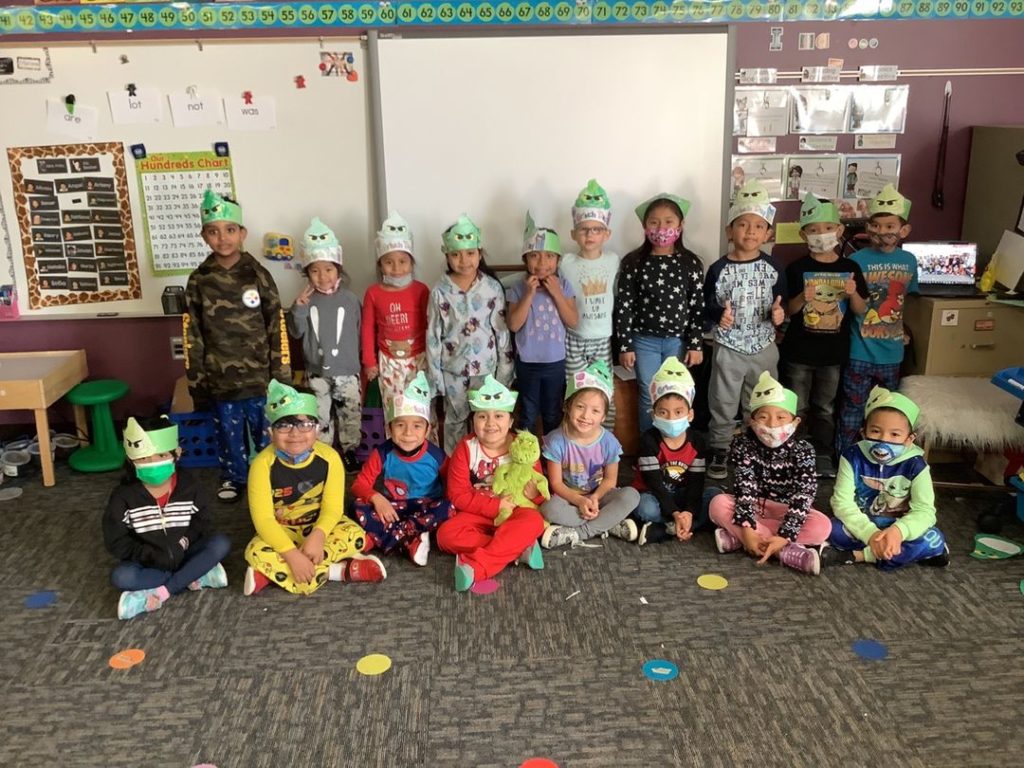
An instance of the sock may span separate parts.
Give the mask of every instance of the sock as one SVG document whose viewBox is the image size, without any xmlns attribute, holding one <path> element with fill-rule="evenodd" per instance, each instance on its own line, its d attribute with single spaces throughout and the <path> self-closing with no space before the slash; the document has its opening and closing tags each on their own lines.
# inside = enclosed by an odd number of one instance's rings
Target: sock
<svg viewBox="0 0 1024 768">
<path fill-rule="evenodd" d="M 160 599 L 161 603 L 169 599 L 170 594 L 166 587 L 162 585 L 154 590 L 154 592 L 159 599 Z"/>
<path fill-rule="evenodd" d="M 337 563 L 329 565 L 328 576 L 328 581 L 342 581 L 344 577 L 345 567 L 345 563 Z"/>
</svg>

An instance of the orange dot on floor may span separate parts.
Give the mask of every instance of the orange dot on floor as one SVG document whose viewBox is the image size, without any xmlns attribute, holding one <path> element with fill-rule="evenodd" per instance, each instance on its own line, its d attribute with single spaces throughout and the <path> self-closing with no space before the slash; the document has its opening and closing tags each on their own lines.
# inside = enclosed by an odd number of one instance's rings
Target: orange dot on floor
<svg viewBox="0 0 1024 768">
<path fill-rule="evenodd" d="M 110 667 L 116 669 L 128 669 L 138 664 L 144 660 L 146 653 L 140 649 L 127 649 L 113 655 L 108 662 Z"/>
<path fill-rule="evenodd" d="M 520 768 L 558 768 L 557 764 L 550 760 L 543 758 L 531 758 L 521 764 Z"/>
</svg>

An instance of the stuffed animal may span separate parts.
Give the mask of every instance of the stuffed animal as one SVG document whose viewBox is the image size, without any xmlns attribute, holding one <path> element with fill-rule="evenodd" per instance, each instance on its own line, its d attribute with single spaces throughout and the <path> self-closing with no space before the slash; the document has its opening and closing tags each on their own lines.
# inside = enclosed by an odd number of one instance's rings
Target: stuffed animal
<svg viewBox="0 0 1024 768">
<path fill-rule="evenodd" d="M 495 472 L 492 490 L 497 496 L 508 495 L 512 498 L 514 505 L 536 509 L 537 505 L 524 494 L 524 489 L 530 482 L 534 482 L 539 493 L 546 499 L 551 498 L 548 482 L 544 475 L 534 469 L 535 464 L 541 456 L 539 441 L 535 435 L 525 430 L 517 434 L 510 446 L 509 453 L 511 461 L 499 467 Z M 511 511 L 501 510 L 494 520 L 495 526 L 500 526 L 511 515 Z"/>
</svg>

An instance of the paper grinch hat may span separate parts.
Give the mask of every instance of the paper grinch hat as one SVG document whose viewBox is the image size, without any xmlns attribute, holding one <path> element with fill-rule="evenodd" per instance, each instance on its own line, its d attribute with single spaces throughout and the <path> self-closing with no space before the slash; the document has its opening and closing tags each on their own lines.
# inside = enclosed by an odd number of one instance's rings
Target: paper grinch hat
<svg viewBox="0 0 1024 768">
<path fill-rule="evenodd" d="M 468 401 L 472 412 L 494 410 L 512 412 L 516 403 L 518 393 L 510 390 L 494 378 L 490 373 L 485 378 L 484 383 L 480 389 L 468 391 Z"/>
<path fill-rule="evenodd" d="M 527 210 L 522 249 L 522 254 L 533 252 L 550 252 L 562 255 L 560 239 L 556 231 L 546 228 L 538 228 L 532 218 L 531 213 Z"/>
<path fill-rule="evenodd" d="M 901 217 L 904 221 L 908 220 L 911 207 L 911 201 L 898 192 L 891 183 L 885 185 L 878 195 L 869 202 L 868 208 L 869 216 L 889 214 Z"/>
<path fill-rule="evenodd" d="M 389 423 L 396 418 L 403 416 L 418 416 L 430 422 L 430 414 L 431 396 L 429 384 L 424 373 L 420 370 L 416 376 L 405 389 L 403 393 L 395 397 L 388 410 L 387 419 Z"/>
<path fill-rule="evenodd" d="M 1010 539 L 990 534 L 980 533 L 975 535 L 974 548 L 970 555 L 977 559 L 1006 559 L 1021 554 L 1024 550 L 1024 546 Z"/>
<path fill-rule="evenodd" d="M 595 179 L 590 179 L 585 188 L 581 190 L 572 208 L 572 216 L 574 227 L 586 221 L 596 221 L 606 226 L 610 224 L 611 212 L 610 202 L 605 191 Z"/>
<path fill-rule="evenodd" d="M 567 382 L 565 400 L 567 400 L 579 391 L 585 389 L 596 389 L 601 392 L 611 401 L 614 393 L 614 385 L 611 372 L 605 360 L 599 359 L 589 364 L 584 370 L 568 375 Z"/>
<path fill-rule="evenodd" d="M 466 214 L 462 214 L 452 226 L 442 234 L 443 245 L 442 249 L 445 254 L 461 250 L 481 248 L 481 231 Z"/>
<path fill-rule="evenodd" d="M 771 204 L 768 191 L 760 181 L 753 179 L 744 184 L 737 192 L 728 212 L 728 220 L 730 224 L 740 216 L 749 213 L 755 214 L 766 220 L 769 225 L 773 224 L 776 212 L 776 208 Z"/>
<path fill-rule="evenodd" d="M 649 384 L 649 391 L 652 405 L 665 395 L 674 394 L 683 398 L 692 406 L 695 393 L 695 383 L 687 367 L 675 356 L 671 356 L 662 363 Z"/>
<path fill-rule="evenodd" d="M 637 206 L 634 210 L 642 225 L 644 224 L 648 210 L 656 203 L 660 201 L 668 201 L 675 204 L 680 210 L 684 219 L 686 218 L 692 204 L 686 199 L 668 192 L 663 192 L 652 197 Z"/>
<path fill-rule="evenodd" d="M 304 233 L 303 240 L 303 255 L 302 262 L 303 270 L 307 269 L 312 263 L 320 261 L 332 262 L 340 267 L 342 263 L 342 249 L 334 232 L 317 217 L 314 217 Z"/>
<path fill-rule="evenodd" d="M 164 416 L 160 419 L 167 425 L 145 431 L 133 416 L 128 419 L 123 435 L 123 444 L 127 457 L 132 460 L 144 458 L 161 453 L 172 453 L 179 449 L 178 426 Z"/>
<path fill-rule="evenodd" d="M 912 429 L 915 426 L 920 410 L 916 404 L 906 396 L 898 392 L 894 392 L 876 385 L 871 391 L 865 405 L 865 419 L 874 410 L 882 407 L 891 408 L 901 412 L 906 416 Z"/>
<path fill-rule="evenodd" d="M 235 202 L 227 199 L 207 187 L 201 203 L 201 225 L 219 221 L 228 221 L 242 226 L 242 216 L 241 207 Z"/>
<path fill-rule="evenodd" d="M 830 201 L 820 200 L 812 193 L 808 192 L 801 204 L 799 224 L 801 228 L 814 223 L 830 223 L 837 224 L 841 222 L 837 207 Z"/>
<path fill-rule="evenodd" d="M 385 254 L 395 251 L 403 251 L 413 258 L 413 238 L 408 224 L 397 211 L 391 211 L 376 236 L 375 243 L 376 258 L 380 259 Z"/>
<path fill-rule="evenodd" d="M 313 394 L 301 393 L 292 387 L 273 379 L 269 383 L 264 410 L 268 421 L 272 425 L 281 419 L 290 416 L 308 416 L 316 419 L 318 413 L 316 398 Z"/>
<path fill-rule="evenodd" d="M 765 370 L 760 376 L 752 391 L 749 403 L 749 408 L 751 413 L 764 406 L 776 406 L 785 410 L 795 416 L 798 411 L 798 399 L 796 393 L 784 387 Z"/>
</svg>

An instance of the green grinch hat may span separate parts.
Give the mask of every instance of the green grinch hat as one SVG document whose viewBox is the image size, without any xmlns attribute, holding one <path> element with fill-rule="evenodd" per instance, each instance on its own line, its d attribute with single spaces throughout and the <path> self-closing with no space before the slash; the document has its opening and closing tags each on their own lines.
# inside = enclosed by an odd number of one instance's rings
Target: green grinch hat
<svg viewBox="0 0 1024 768">
<path fill-rule="evenodd" d="M 314 262 L 323 261 L 334 263 L 341 268 L 343 250 L 334 232 L 317 217 L 314 217 L 304 233 L 302 266 L 304 271 Z"/>
<path fill-rule="evenodd" d="M 452 226 L 442 234 L 443 245 L 442 250 L 446 254 L 461 250 L 477 249 L 481 247 L 481 231 L 466 214 L 462 214 Z"/>
<path fill-rule="evenodd" d="M 476 390 L 469 390 L 468 395 L 469 404 L 472 411 L 478 411 L 497 410 L 511 413 L 515 406 L 518 393 L 510 390 L 489 374 L 485 378 L 483 386 Z"/>
<path fill-rule="evenodd" d="M 640 220 L 642 225 L 644 224 L 648 210 L 656 203 L 660 201 L 668 201 L 674 203 L 680 210 L 684 219 L 686 218 L 692 204 L 686 199 L 668 192 L 664 192 L 656 195 L 643 202 L 634 209 L 637 216 Z"/>
<path fill-rule="evenodd" d="M 975 535 L 974 548 L 970 555 L 977 559 L 1006 559 L 1021 554 L 1024 550 L 1024 546 L 1013 540 L 992 534 L 979 533 Z"/>
<path fill-rule="evenodd" d="M 798 411 L 798 399 L 796 393 L 783 387 L 768 371 L 763 371 L 752 391 L 749 403 L 749 408 L 751 413 L 764 406 L 770 405 L 780 407 L 795 416 Z"/>
<path fill-rule="evenodd" d="M 887 214 L 899 216 L 905 221 L 909 220 L 909 215 L 911 207 L 911 201 L 898 192 L 891 183 L 885 185 L 878 195 L 869 202 L 868 208 L 869 216 Z"/>
<path fill-rule="evenodd" d="M 585 188 L 581 190 L 572 208 L 572 216 L 574 227 L 586 221 L 596 221 L 606 226 L 610 224 L 611 212 L 610 202 L 605 191 L 595 179 L 590 179 Z"/>
<path fill-rule="evenodd" d="M 376 258 L 379 259 L 386 254 L 395 251 L 403 251 L 413 258 L 413 238 L 408 224 L 397 211 L 391 211 L 376 236 L 375 243 Z"/>
<path fill-rule="evenodd" d="M 799 223 L 801 228 L 814 223 L 830 223 L 837 224 L 841 222 L 837 207 L 829 200 L 820 200 L 812 193 L 808 192 L 802 202 L 801 206 Z"/>
<path fill-rule="evenodd" d="M 228 221 L 242 226 L 242 214 L 240 204 L 223 197 L 208 187 L 201 202 L 201 225 L 219 221 Z"/>
<path fill-rule="evenodd" d="M 901 412 L 906 416 L 912 429 L 916 424 L 921 409 L 908 397 L 898 392 L 894 392 L 876 385 L 871 391 L 865 405 L 865 420 L 872 411 L 882 407 L 891 408 Z"/>
<path fill-rule="evenodd" d="M 123 435 L 123 444 L 127 457 L 132 460 L 144 458 L 161 453 L 173 453 L 179 448 L 178 425 L 170 421 L 166 416 L 161 416 L 162 421 L 167 425 L 145 431 L 133 416 L 128 419 Z"/>
<path fill-rule="evenodd" d="M 766 220 L 770 227 L 773 223 L 777 209 L 771 204 L 769 193 L 762 183 L 756 179 L 752 179 L 744 184 L 737 192 L 734 200 L 728 211 L 728 220 L 729 224 L 742 215 L 749 213 L 755 214 Z"/>
<path fill-rule="evenodd" d="M 669 394 L 674 394 L 683 398 L 692 406 L 695 393 L 695 383 L 689 370 L 676 356 L 671 356 L 662 363 L 649 384 L 649 390 L 652 406 L 662 397 Z"/>
<path fill-rule="evenodd" d="M 403 394 L 397 396 L 389 406 L 387 416 L 388 423 L 401 416 L 418 416 L 430 422 L 431 393 L 429 384 L 423 371 L 419 371 L 415 377 L 404 390 Z"/>
<path fill-rule="evenodd" d="M 580 390 L 587 389 L 596 389 L 601 392 L 611 401 L 614 395 L 614 385 L 612 375 L 606 361 L 602 359 L 598 359 L 589 364 L 584 370 L 568 375 L 567 382 L 565 400 L 567 400 Z"/>
<path fill-rule="evenodd" d="M 290 416 L 308 416 L 316 418 L 318 414 L 316 398 L 313 394 L 301 393 L 289 385 L 283 384 L 272 378 L 268 387 L 264 412 L 271 426 L 281 419 Z"/>
<path fill-rule="evenodd" d="M 532 218 L 531 214 L 528 210 L 526 216 L 522 254 L 533 252 L 550 252 L 562 255 L 559 235 L 554 230 L 542 227 L 538 228 Z"/>
</svg>

